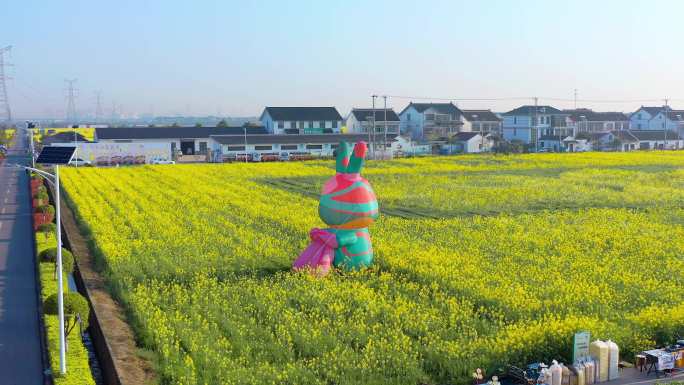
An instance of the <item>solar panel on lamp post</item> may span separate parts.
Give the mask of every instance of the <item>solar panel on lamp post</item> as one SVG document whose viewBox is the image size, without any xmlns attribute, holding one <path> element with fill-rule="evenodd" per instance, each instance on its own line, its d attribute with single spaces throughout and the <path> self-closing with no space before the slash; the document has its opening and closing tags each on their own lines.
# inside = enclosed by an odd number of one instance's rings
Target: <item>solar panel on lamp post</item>
<svg viewBox="0 0 684 385">
<path fill-rule="evenodd" d="M 57 246 L 57 255 L 58 291 L 58 312 L 60 336 L 59 340 L 60 356 L 60 374 L 66 374 L 66 351 L 64 310 L 63 297 L 62 245 L 61 232 L 61 211 L 59 169 L 59 165 L 68 164 L 73 157 L 75 151 L 75 147 L 56 147 L 48 146 L 43 148 L 36 161 L 36 163 L 54 166 L 55 171 L 54 175 L 38 169 L 24 166 L 24 168 L 35 172 L 53 184 L 55 191 L 56 236 Z"/>
</svg>

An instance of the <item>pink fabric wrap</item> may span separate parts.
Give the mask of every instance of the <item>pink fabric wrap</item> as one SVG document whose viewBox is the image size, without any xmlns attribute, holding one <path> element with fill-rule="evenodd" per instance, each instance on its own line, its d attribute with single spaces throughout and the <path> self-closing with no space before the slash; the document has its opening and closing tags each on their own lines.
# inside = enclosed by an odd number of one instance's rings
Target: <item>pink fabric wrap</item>
<svg viewBox="0 0 684 385">
<path fill-rule="evenodd" d="M 328 273 L 332 264 L 334 257 L 334 250 L 338 246 L 335 234 L 321 229 L 314 228 L 310 232 L 311 243 L 300 255 L 294 263 L 292 267 L 296 270 L 309 268 L 319 276 L 323 276 Z"/>
</svg>

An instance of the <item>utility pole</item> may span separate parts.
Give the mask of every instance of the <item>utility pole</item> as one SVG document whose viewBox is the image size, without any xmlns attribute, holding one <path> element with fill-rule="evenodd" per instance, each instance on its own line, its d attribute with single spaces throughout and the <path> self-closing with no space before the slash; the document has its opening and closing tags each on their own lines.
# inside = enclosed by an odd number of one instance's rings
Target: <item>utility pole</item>
<svg viewBox="0 0 684 385">
<path fill-rule="evenodd" d="M 0 121 L 10 122 L 12 119 L 10 106 L 7 92 L 6 81 L 10 78 L 5 75 L 5 66 L 10 66 L 10 64 L 5 62 L 4 54 L 10 52 L 12 45 L 0 49 Z"/>
<path fill-rule="evenodd" d="M 74 124 L 77 118 L 76 115 L 76 109 L 75 105 L 76 91 L 74 85 L 78 79 L 73 79 L 65 79 L 67 86 L 67 104 L 66 117 L 67 123 Z"/>
<path fill-rule="evenodd" d="M 375 159 L 375 147 L 374 145 L 376 130 L 375 120 L 376 121 L 375 101 L 378 96 L 378 95 L 373 94 L 372 97 L 372 135 L 369 135 L 370 140 L 371 154 L 372 158 Z"/>
<path fill-rule="evenodd" d="M 245 163 L 249 162 L 248 161 L 247 144 L 247 126 L 245 125 L 243 125 L 244 133 L 244 149 L 245 157 L 244 155 Z"/>
<path fill-rule="evenodd" d="M 387 136 L 387 95 L 383 95 L 384 103 L 384 133 L 383 154 L 383 159 L 386 159 Z"/>
<path fill-rule="evenodd" d="M 536 152 L 540 151 L 539 150 L 538 143 L 539 145 L 539 136 L 537 131 L 538 127 L 537 125 L 538 117 L 538 97 L 534 97 L 534 104 L 533 125 L 533 129 L 534 133 L 535 145 Z"/>
<path fill-rule="evenodd" d="M 665 97 L 664 102 L 664 126 L 663 124 L 664 130 L 664 139 L 663 150 L 667 149 L 666 148 L 667 142 L 667 131 L 668 129 L 667 124 L 669 116 L 669 109 L 668 105 L 669 103 L 669 99 Z"/>
<path fill-rule="evenodd" d="M 95 91 L 96 102 L 95 115 L 95 121 L 98 122 L 103 118 L 102 100 L 101 99 L 102 95 L 102 91 L 97 90 L 99 91 Z"/>
</svg>

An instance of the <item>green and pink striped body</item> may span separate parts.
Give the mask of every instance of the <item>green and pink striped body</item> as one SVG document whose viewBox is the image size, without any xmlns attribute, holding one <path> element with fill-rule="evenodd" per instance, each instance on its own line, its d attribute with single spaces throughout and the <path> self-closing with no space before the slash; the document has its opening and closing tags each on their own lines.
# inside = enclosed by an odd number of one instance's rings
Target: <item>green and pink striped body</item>
<svg viewBox="0 0 684 385">
<path fill-rule="evenodd" d="M 343 142 L 338 148 L 337 161 L 337 174 L 326 182 L 322 189 L 319 205 L 319 214 L 322 220 L 332 228 L 325 229 L 336 235 L 338 246 L 335 250 L 334 266 L 347 270 L 356 270 L 369 266 L 373 259 L 373 253 L 368 226 L 378 218 L 378 203 L 372 188 L 366 180 L 359 175 L 367 149 L 365 142 L 358 142 L 351 153 L 348 144 Z"/>
</svg>

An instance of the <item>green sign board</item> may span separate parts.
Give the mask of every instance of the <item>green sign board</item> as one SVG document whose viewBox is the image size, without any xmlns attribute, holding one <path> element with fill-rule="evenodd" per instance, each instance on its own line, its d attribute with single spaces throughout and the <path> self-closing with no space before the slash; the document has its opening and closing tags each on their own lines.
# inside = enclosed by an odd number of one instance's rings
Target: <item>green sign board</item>
<svg viewBox="0 0 684 385">
<path fill-rule="evenodd" d="M 585 331 L 575 333 L 574 337 L 573 348 L 573 362 L 576 362 L 581 359 L 589 356 L 589 345 L 591 336 L 589 331 Z"/>
</svg>

